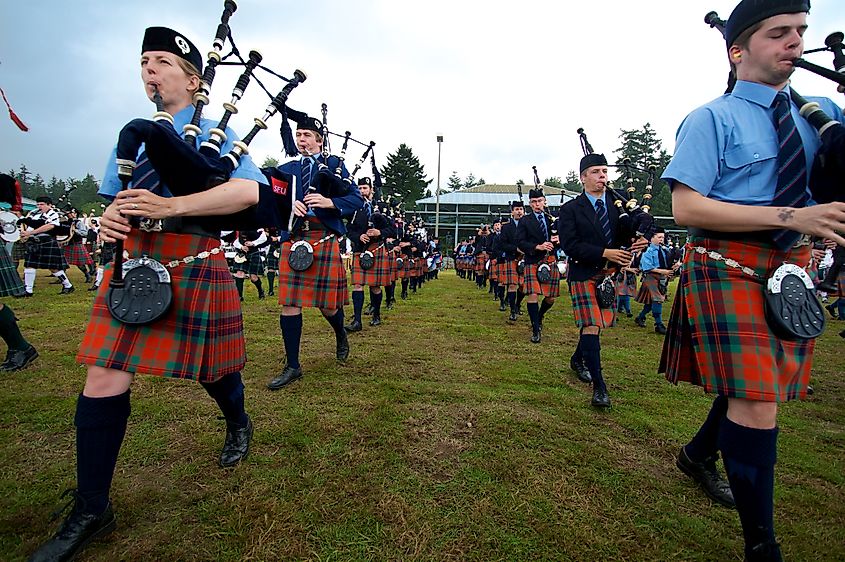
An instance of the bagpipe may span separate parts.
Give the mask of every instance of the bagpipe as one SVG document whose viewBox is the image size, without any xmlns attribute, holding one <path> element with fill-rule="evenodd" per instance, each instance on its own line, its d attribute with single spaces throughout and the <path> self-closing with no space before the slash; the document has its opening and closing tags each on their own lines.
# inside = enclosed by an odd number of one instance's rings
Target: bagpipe
<svg viewBox="0 0 845 562">
<path fill-rule="evenodd" d="M 827 115 L 817 102 L 809 101 L 801 96 L 790 84 L 790 97 L 798 108 L 801 116 L 818 131 L 821 143 L 812 166 L 809 177 L 809 186 L 813 199 L 818 203 L 826 203 L 845 200 L 843 196 L 842 183 L 845 176 L 845 127 Z M 825 38 L 825 47 L 806 51 L 805 54 L 828 51 L 833 53 L 834 71 L 799 58 L 792 61 L 794 66 L 832 80 L 845 88 L 845 47 L 842 42 L 845 35 L 841 32 L 833 32 Z M 724 36 L 726 21 L 719 18 L 717 12 L 711 11 L 704 18 L 705 23 L 716 29 Z M 729 77 L 727 93 L 732 90 L 735 78 L 733 71 Z"/>
<path fill-rule="evenodd" d="M 192 99 L 195 109 L 191 121 L 183 127 L 184 139 L 175 128 L 172 115 L 165 111 L 161 96 L 157 89 L 152 96 L 157 109 L 152 119 L 134 119 L 121 129 L 118 139 L 116 153 L 117 172 L 123 189 L 130 187 L 141 146 L 160 180 L 176 196 L 199 193 L 229 180 L 255 136 L 267 127 L 267 121 L 277 113 L 284 113 L 286 101 L 293 90 L 307 78 L 304 72 L 296 69 L 293 78 L 288 79 L 260 65 L 263 57 L 256 51 L 250 51 L 247 61 L 242 58 L 234 43 L 229 25 L 229 19 L 238 7 L 233 0 L 225 0 L 223 12 L 213 40 L 199 88 Z M 121 323 L 141 325 L 155 321 L 166 313 L 173 301 L 168 268 L 147 256 L 123 261 L 123 240 L 117 240 L 113 274 L 106 299 L 110 314 Z M 243 230 L 285 224 L 292 213 L 292 201 L 282 195 L 281 180 L 295 187 L 294 177 L 287 176 L 270 180 L 269 185 L 259 184 L 259 203 L 240 212 L 218 217 L 196 217 L 191 221 L 208 231 Z M 221 155 L 221 148 L 226 139 L 225 129 L 231 117 L 238 112 L 237 105 L 258 66 L 287 82 L 274 97 L 261 85 L 271 99 L 262 118 L 255 118 L 252 130 L 242 139 L 233 143 L 234 147 L 229 153 Z M 231 101 L 223 104 L 225 112 L 217 126 L 211 129 L 209 139 L 197 146 L 203 107 L 209 103 L 208 95 L 218 68 L 222 63 L 245 67 L 232 92 Z M 147 231 L 162 231 L 162 221 L 140 219 L 140 229 Z M 207 253 L 183 258 L 178 264 L 208 257 Z M 221 52 L 228 38 L 232 51 L 224 57 Z M 235 56 L 239 62 L 223 62 L 229 56 Z"/>
<path fill-rule="evenodd" d="M 826 320 L 812 280 L 804 269 L 795 264 L 785 263 L 775 269 L 769 277 L 764 280 L 764 307 L 766 321 L 773 333 L 786 340 L 806 340 L 816 338 L 823 332 Z M 830 118 L 816 102 L 809 102 L 797 93 L 790 84 L 790 96 L 798 108 L 800 115 L 819 131 L 821 146 L 816 155 L 809 175 L 809 187 L 813 198 L 816 202 L 823 203 L 842 200 L 841 184 L 845 171 L 845 128 Z M 843 34 L 838 32 L 827 36 L 825 48 L 806 52 L 831 50 L 834 54 L 834 62 L 838 69 L 845 70 L 845 55 L 842 44 Z M 799 58 L 792 61 L 795 67 L 806 69 L 835 81 L 845 87 L 845 75 L 829 70 Z M 714 10 L 704 17 L 705 23 L 719 31 L 725 37 L 725 23 Z M 732 91 L 736 76 L 732 69 L 729 76 L 727 93 Z"/>
<path fill-rule="evenodd" d="M 559 217 L 555 217 L 544 207 L 542 211 L 549 226 L 549 241 L 554 237 L 559 235 Z M 553 277 L 551 267 L 552 267 L 545 259 L 539 265 L 537 271 L 537 279 L 542 283 L 546 283 L 551 282 Z M 541 189 L 541 184 L 536 166 L 532 166 L 535 189 Z M 556 258 L 556 250 L 560 243 L 556 243 L 552 242 L 556 248 L 550 252 L 546 251 L 546 257 L 553 254 Z M 521 187 L 519 190 L 521 200 Z"/>
</svg>

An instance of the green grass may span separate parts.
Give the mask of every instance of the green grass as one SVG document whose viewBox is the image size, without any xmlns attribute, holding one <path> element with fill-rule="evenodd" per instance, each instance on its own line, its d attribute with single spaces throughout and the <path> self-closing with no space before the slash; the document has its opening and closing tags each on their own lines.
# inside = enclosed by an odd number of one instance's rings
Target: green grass
<svg viewBox="0 0 845 562">
<path fill-rule="evenodd" d="M 743 547 L 736 513 L 714 505 L 674 467 L 673 455 L 701 423 L 712 401 L 696 387 L 671 385 L 655 372 L 662 338 L 626 319 L 603 335 L 603 357 L 614 408 L 606 413 L 590 409 L 588 389 L 568 371 L 568 360 L 577 338 L 566 290 L 546 319 L 542 345 L 530 345 L 527 315 L 511 327 L 488 294 L 449 272 L 383 316 L 383 326 L 352 335 L 352 359 L 338 366 L 329 327 L 316 311 L 306 310 L 302 354 L 305 377 L 290 387 L 273 393 L 263 387 L 284 362 L 275 301 L 258 301 L 248 285 L 245 316 L 249 361 L 244 374 L 248 409 L 257 427 L 249 460 L 228 472 L 215 466 L 225 429 L 215 406 L 199 385 L 139 376 L 133 386 L 132 414 L 111 492 L 119 520 L 118 531 L 87 548 L 84 560 L 371 560 L 396 559 L 549 560 L 740 560 Z M 48 519 L 62 489 L 75 486 L 73 411 L 86 372 L 73 361 L 90 308 L 90 293 L 81 290 L 65 298 L 40 274 L 35 299 L 7 300 L 42 356 L 30 370 L 1 376 L 0 416 L 0 559 L 23 560 L 55 527 Z M 843 343 L 837 322 L 818 340 L 813 379 L 816 395 L 781 407 L 775 522 L 789 560 L 845 560 L 845 395 Z"/>
</svg>

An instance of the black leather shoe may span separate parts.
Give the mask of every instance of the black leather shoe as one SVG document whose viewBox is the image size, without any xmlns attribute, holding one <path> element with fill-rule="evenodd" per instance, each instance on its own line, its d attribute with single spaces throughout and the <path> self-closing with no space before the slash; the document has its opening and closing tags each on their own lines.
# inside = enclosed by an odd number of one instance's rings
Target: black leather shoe
<svg viewBox="0 0 845 562">
<path fill-rule="evenodd" d="M 506 311 L 507 309 L 506 303 L 500 302 L 499 311 Z"/>
<path fill-rule="evenodd" d="M 75 290 L 75 286 L 70 286 L 72 287 L 63 287 L 59 294 L 61 294 L 60 295 L 73 293 Z"/>
<path fill-rule="evenodd" d="M 517 313 L 512 311 L 509 316 L 508 320 L 511 322 L 516 322 L 518 318 L 517 317 Z"/>
<path fill-rule="evenodd" d="M 374 308 L 372 304 L 369 304 L 365 310 L 364 311 L 364 315 L 372 315 L 374 311 Z"/>
<path fill-rule="evenodd" d="M 611 408 L 611 401 L 608 394 L 607 390 L 602 388 L 594 388 L 591 403 L 592 406 L 598 408 Z"/>
<path fill-rule="evenodd" d="M 751 548 L 747 548 L 745 552 L 745 562 L 781 562 L 783 560 L 779 543 L 776 541 L 768 541 L 757 544 Z"/>
<path fill-rule="evenodd" d="M 354 320 L 349 324 L 343 327 L 346 332 L 357 332 L 361 331 L 363 327 L 361 321 Z"/>
<path fill-rule="evenodd" d="M 735 502 L 729 484 L 719 473 L 715 465 L 716 457 L 714 456 L 698 463 L 691 461 L 682 446 L 677 458 L 676 464 L 680 470 L 689 476 L 701 486 L 707 496 L 717 503 L 730 508 L 735 508 Z"/>
<path fill-rule="evenodd" d="M 336 357 L 337 361 L 343 363 L 348 359 L 350 352 L 349 340 L 348 339 L 347 334 L 344 330 L 341 337 L 336 341 Z"/>
<path fill-rule="evenodd" d="M 95 515 L 83 512 L 84 501 L 75 490 L 64 492 L 63 497 L 70 492 L 74 493 L 73 509 L 63 521 L 56 533 L 46 542 L 41 545 L 29 558 L 29 562 L 64 562 L 72 560 L 92 541 L 111 532 L 116 526 L 116 521 L 110 501 L 103 513 L 99 515 Z"/>
<path fill-rule="evenodd" d="M 645 319 L 639 316 L 637 316 L 634 321 L 637 326 L 641 327 L 645 327 Z"/>
<path fill-rule="evenodd" d="M 88 291 L 97 291 L 99 288 L 99 284 L 95 284 L 97 283 L 93 284 L 88 288 Z"/>
<path fill-rule="evenodd" d="M 541 331 L 538 329 L 533 331 L 530 341 L 535 344 L 539 344 L 541 341 Z"/>
<path fill-rule="evenodd" d="M 232 427 L 227 424 L 227 428 L 225 442 L 219 458 L 219 467 L 226 468 L 234 466 L 247 458 L 253 433 L 253 425 L 251 420 L 248 416 L 248 422 L 246 426 L 241 428 Z"/>
<path fill-rule="evenodd" d="M 30 298 L 34 296 L 35 295 L 31 292 L 24 291 L 24 292 L 20 294 L 14 295 L 14 298 Z"/>
<path fill-rule="evenodd" d="M 0 371 L 11 372 L 21 370 L 30 365 L 39 355 L 36 349 L 31 345 L 27 350 L 10 350 L 6 360 L 0 367 Z"/>
<path fill-rule="evenodd" d="M 667 333 L 667 329 L 665 325 L 661 324 L 657 324 L 654 329 L 655 333 L 662 335 L 664 335 Z"/>
<path fill-rule="evenodd" d="M 377 326 L 381 325 L 381 322 L 380 315 L 374 315 L 370 322 L 369 323 L 370 326 Z"/>
<path fill-rule="evenodd" d="M 303 377 L 303 374 L 301 368 L 294 368 L 287 365 L 283 369 L 282 373 L 273 379 L 268 383 L 267 388 L 271 390 L 277 390 Z"/>
<path fill-rule="evenodd" d="M 570 360 L 570 368 L 576 373 L 578 378 L 580 381 L 588 384 L 592 382 L 592 378 L 591 374 L 587 368 L 582 361 L 578 362 L 573 356 Z"/>
</svg>

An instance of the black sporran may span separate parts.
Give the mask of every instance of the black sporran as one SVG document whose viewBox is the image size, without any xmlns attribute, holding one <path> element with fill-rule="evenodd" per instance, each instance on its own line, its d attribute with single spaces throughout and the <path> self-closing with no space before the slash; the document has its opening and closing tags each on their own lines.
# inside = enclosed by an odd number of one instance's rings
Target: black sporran
<svg viewBox="0 0 845 562">
<path fill-rule="evenodd" d="M 551 266 L 547 263 L 543 263 L 538 266 L 536 277 L 540 283 L 547 283 L 551 282 L 552 278 Z"/>
<path fill-rule="evenodd" d="M 519 275 L 524 275 L 525 267 L 525 265 L 524 260 L 520 260 L 517 264 L 517 271 Z"/>
<path fill-rule="evenodd" d="M 288 257 L 288 262 L 291 268 L 295 271 L 304 271 L 312 265 L 314 260 L 314 250 L 310 243 L 304 240 L 300 240 L 292 244 Z"/>
<path fill-rule="evenodd" d="M 123 264 L 123 287 L 110 287 L 107 294 L 107 306 L 111 315 L 121 323 L 132 325 L 144 325 L 154 322 L 166 314 L 172 304 L 173 296 L 170 275 L 165 266 L 153 259 L 143 255 L 141 258 L 128 260 Z"/>
<path fill-rule="evenodd" d="M 616 299 L 615 286 L 612 275 L 608 275 L 596 284 L 596 295 L 598 306 L 602 309 L 607 309 L 612 308 Z"/>
<path fill-rule="evenodd" d="M 372 269 L 375 264 L 375 259 L 374 254 L 370 251 L 363 251 L 359 256 L 359 264 L 361 268 L 366 271 Z"/>
<path fill-rule="evenodd" d="M 404 262 L 403 258 L 399 257 L 397 257 L 396 260 L 396 266 L 397 270 L 402 270 L 404 266 Z"/>
<path fill-rule="evenodd" d="M 767 281 L 764 294 L 765 312 L 767 323 L 774 333 L 784 339 L 792 341 L 814 339 L 822 333 L 825 325 L 825 316 L 821 304 L 815 294 L 814 286 L 808 274 L 801 268 L 793 264 L 784 264 L 776 269 Z"/>
</svg>

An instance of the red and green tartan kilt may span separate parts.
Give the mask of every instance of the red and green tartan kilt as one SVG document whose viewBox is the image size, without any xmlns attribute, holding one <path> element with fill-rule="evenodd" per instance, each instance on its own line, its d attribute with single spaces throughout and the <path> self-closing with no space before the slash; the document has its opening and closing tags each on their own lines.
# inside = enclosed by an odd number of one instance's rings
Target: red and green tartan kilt
<svg viewBox="0 0 845 562">
<path fill-rule="evenodd" d="M 72 242 L 63 247 L 63 251 L 66 261 L 71 265 L 75 265 L 84 269 L 94 265 L 94 261 L 82 242 Z"/>
<path fill-rule="evenodd" d="M 536 294 L 551 298 L 559 297 L 561 276 L 554 256 L 548 256 L 543 260 L 536 264 L 525 264 L 524 283 L 524 290 L 525 294 Z M 536 277 L 539 265 L 546 262 L 550 267 L 551 281 L 547 283 L 541 283 Z"/>
<path fill-rule="evenodd" d="M 490 265 L 488 271 L 488 276 L 491 281 L 498 281 L 499 266 L 498 261 L 494 257 L 489 260 Z"/>
<path fill-rule="evenodd" d="M 397 266 L 396 262 L 398 255 L 395 251 L 389 251 L 387 259 L 388 261 L 388 266 L 390 273 L 390 278 L 391 282 L 395 282 L 396 280 L 400 279 L 400 272 Z"/>
<path fill-rule="evenodd" d="M 617 296 L 636 296 L 638 292 L 637 287 L 636 275 L 631 273 L 626 274 L 624 272 L 617 275 L 615 282 L 616 292 Z"/>
<path fill-rule="evenodd" d="M 642 278 L 640 287 L 635 299 L 639 303 L 646 305 L 649 305 L 653 303 L 664 303 L 667 297 L 661 293 L 659 289 L 659 278 L 653 274 L 645 273 Z"/>
<path fill-rule="evenodd" d="M 694 246 L 700 246 L 753 269 L 764 278 L 784 262 L 805 266 L 810 260 L 810 247 L 806 246 L 785 251 L 775 250 L 768 244 L 695 238 L 687 247 L 683 269 L 673 306 L 658 372 L 664 373 L 670 382 L 686 381 L 702 387 L 709 392 L 731 397 L 770 402 L 779 402 L 804 397 L 809 380 L 815 340 L 791 342 L 780 339 L 773 334 L 765 319 L 764 306 L 764 285 L 738 270 L 695 251 Z"/>
<path fill-rule="evenodd" d="M 476 273 L 480 273 L 482 274 L 486 273 L 486 263 L 488 258 L 488 254 L 486 252 L 482 252 L 475 256 L 474 269 Z"/>
<path fill-rule="evenodd" d="M 427 271 L 427 259 L 422 257 L 417 257 L 415 260 L 415 271 L 414 276 L 418 277 L 424 275 Z"/>
<path fill-rule="evenodd" d="M 518 272 L 517 264 L 518 264 L 517 260 L 510 260 L 502 262 L 499 279 L 500 284 L 509 285 L 518 285 L 522 283 Z"/>
<path fill-rule="evenodd" d="M 606 270 L 585 281 L 568 281 L 575 323 L 580 328 L 588 326 L 597 326 L 601 328 L 606 328 L 611 326 L 615 318 L 617 302 L 615 298 L 610 308 L 604 309 L 599 307 L 596 294 L 597 284 L 603 280 L 611 270 Z"/>
<path fill-rule="evenodd" d="M 318 227 L 304 232 L 294 240 L 283 242 L 279 268 L 279 305 L 304 308 L 310 307 L 317 308 L 338 309 L 349 302 L 347 279 L 336 236 L 317 244 L 318 241 L 330 233 Z M 314 248 L 314 260 L 311 266 L 303 271 L 295 271 L 289 266 L 288 258 L 292 244 L 298 240 L 307 240 Z M 310 223 L 313 225 L 317 222 L 311 218 Z"/>
<path fill-rule="evenodd" d="M 400 279 L 410 279 L 416 275 L 416 260 L 412 260 L 409 256 L 403 256 L 403 266 L 400 272 Z"/>
<path fill-rule="evenodd" d="M 22 295 L 25 291 L 23 283 L 19 275 L 16 267 L 6 250 L 5 244 L 0 243 L 0 296 L 9 296 Z"/>
<path fill-rule="evenodd" d="M 127 326 L 112 318 L 106 306 L 106 299 L 113 270 L 111 265 L 106 266 L 103 280 L 94 300 L 92 314 L 76 358 L 79 363 L 115 369 L 128 372 L 213 382 L 228 374 L 243 370 L 246 358 L 241 309 L 238 295 L 223 253 L 169 269 L 173 291 L 173 306 L 163 318 L 147 326 Z M 219 240 L 202 236 L 166 233 L 150 233 L 133 230 L 124 246 L 132 258 L 145 254 L 163 263 L 219 248 Z"/>
<path fill-rule="evenodd" d="M 387 250 L 382 246 L 370 251 L 374 254 L 374 266 L 368 270 L 364 270 L 360 265 L 360 252 L 353 253 L 353 258 L 351 274 L 351 281 L 353 285 L 359 285 L 373 287 L 387 286 L 391 283 L 393 278 L 390 269 L 390 262 L 394 261 L 388 254 Z"/>
</svg>

